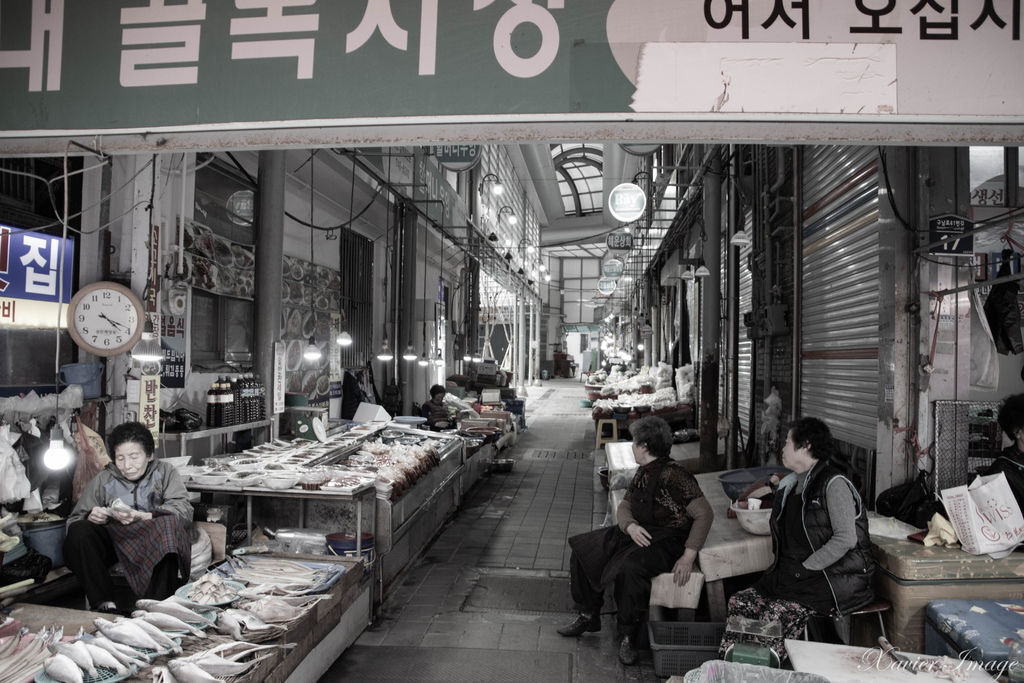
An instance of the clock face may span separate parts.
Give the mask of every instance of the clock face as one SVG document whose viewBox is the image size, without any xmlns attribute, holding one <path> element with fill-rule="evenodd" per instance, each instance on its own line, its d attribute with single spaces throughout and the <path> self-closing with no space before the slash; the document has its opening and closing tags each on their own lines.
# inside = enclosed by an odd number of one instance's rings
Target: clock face
<svg viewBox="0 0 1024 683">
<path fill-rule="evenodd" d="M 68 314 L 68 331 L 77 344 L 91 353 L 101 356 L 112 356 L 130 350 L 141 336 L 143 324 L 141 301 L 130 289 L 116 283 L 98 282 L 86 286 L 77 292 L 70 302 Z"/>
</svg>

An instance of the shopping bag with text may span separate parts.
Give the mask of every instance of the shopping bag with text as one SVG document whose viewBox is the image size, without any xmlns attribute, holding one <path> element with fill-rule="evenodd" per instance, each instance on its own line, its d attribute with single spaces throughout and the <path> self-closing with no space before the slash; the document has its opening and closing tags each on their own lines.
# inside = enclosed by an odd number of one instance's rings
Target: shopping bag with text
<svg viewBox="0 0 1024 683">
<path fill-rule="evenodd" d="M 965 551 L 972 554 L 988 554 L 997 559 L 1005 557 L 1019 544 L 1024 541 L 1024 518 L 1003 472 L 995 475 L 979 476 L 968 486 L 960 486 L 942 490 L 941 495 L 949 518 Z"/>
</svg>

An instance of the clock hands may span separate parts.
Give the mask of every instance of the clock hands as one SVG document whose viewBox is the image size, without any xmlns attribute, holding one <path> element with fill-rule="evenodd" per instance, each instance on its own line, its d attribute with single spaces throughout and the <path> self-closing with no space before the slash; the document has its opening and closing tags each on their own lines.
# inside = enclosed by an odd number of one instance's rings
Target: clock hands
<svg viewBox="0 0 1024 683">
<path fill-rule="evenodd" d="M 126 331 L 130 331 L 130 328 L 126 325 L 120 322 L 116 321 L 112 319 L 104 313 L 100 313 L 99 316 L 104 319 L 112 325 L 123 328 Z"/>
</svg>

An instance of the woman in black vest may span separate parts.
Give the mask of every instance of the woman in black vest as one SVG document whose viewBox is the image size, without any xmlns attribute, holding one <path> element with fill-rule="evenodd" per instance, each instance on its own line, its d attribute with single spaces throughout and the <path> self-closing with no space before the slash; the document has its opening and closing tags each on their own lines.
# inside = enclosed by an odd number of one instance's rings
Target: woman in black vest
<svg viewBox="0 0 1024 683">
<path fill-rule="evenodd" d="M 784 638 L 801 638 L 808 619 L 813 615 L 843 616 L 873 601 L 872 579 L 875 565 L 870 548 L 866 510 L 854 485 L 848 476 L 849 464 L 835 449 L 829 429 L 821 420 L 808 417 L 796 421 L 790 428 L 782 455 L 782 463 L 793 472 L 782 480 L 773 505 L 770 522 L 775 561 L 753 587 L 738 592 L 729 599 L 729 615 L 769 622 L 777 619 L 782 625 L 782 637 L 746 637 L 750 641 L 772 648 L 782 662 L 786 657 Z M 733 644 L 741 640 L 737 633 L 726 630 L 720 648 L 720 655 L 724 657 Z"/>
<path fill-rule="evenodd" d="M 600 613 L 605 585 L 613 585 L 617 614 L 618 658 L 625 665 L 637 663 L 636 632 L 644 620 L 650 598 L 651 580 L 659 574 L 672 572 L 675 583 L 680 586 L 688 582 L 697 554 L 707 537 L 714 515 L 695 478 L 679 463 L 671 459 L 672 431 L 661 417 L 652 416 L 635 421 L 630 428 L 633 456 L 639 467 L 617 511 L 617 526 L 605 527 L 571 537 L 569 543 L 572 550 L 570 588 L 579 612 L 575 620 L 557 631 L 563 636 L 574 637 L 601 629 Z"/>
<path fill-rule="evenodd" d="M 1006 436 L 1012 441 L 981 474 L 992 475 L 1003 472 L 1019 506 L 1024 510 L 1024 393 L 1007 397 L 999 407 L 998 421 Z"/>
</svg>

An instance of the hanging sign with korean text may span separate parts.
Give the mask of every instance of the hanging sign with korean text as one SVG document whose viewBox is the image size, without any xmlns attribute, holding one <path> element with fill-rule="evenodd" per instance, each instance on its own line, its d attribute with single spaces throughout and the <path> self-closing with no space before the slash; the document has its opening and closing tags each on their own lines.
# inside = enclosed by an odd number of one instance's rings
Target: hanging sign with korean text
<svg viewBox="0 0 1024 683">
<path fill-rule="evenodd" d="M 625 269 L 625 265 L 623 261 L 619 259 L 609 259 L 602 264 L 602 273 L 606 278 L 617 279 L 623 275 Z"/>
<path fill-rule="evenodd" d="M 477 145 L 437 145 L 431 147 L 431 151 L 441 166 L 449 170 L 459 172 L 470 170 L 478 165 L 481 159 L 481 147 Z"/>
<path fill-rule="evenodd" d="M 606 237 L 606 245 L 609 250 L 631 250 L 633 247 L 633 234 L 620 229 L 610 233 Z"/>
<path fill-rule="evenodd" d="M 974 223 L 970 219 L 953 214 L 945 214 L 929 218 L 929 242 L 933 243 L 942 240 L 942 244 L 930 247 L 929 253 L 933 254 L 962 255 L 973 255 L 974 239 L 972 234 L 963 235 L 973 229 Z"/>
<path fill-rule="evenodd" d="M 647 0 L 526 0 L 317 2 L 309 0 L 143 2 L 139 0 L 23 0 L 2 3 L 0 50 L 0 137 L 19 139 L 46 138 L 49 150 L 62 151 L 67 137 L 113 133 L 134 138 L 135 150 L 165 146 L 171 136 L 217 131 L 219 144 L 259 144 L 252 131 L 288 131 L 290 141 L 334 125 L 365 129 L 361 141 L 410 138 L 395 125 L 445 126 L 432 139 L 480 140 L 472 124 L 528 126 L 567 121 L 640 121 L 636 114 L 659 116 L 659 121 L 719 121 L 745 131 L 754 124 L 818 122 L 829 125 L 938 123 L 947 129 L 968 122 L 1021 124 L 1024 88 L 995 87 L 978 73 L 991 73 L 992 65 L 1024 62 L 1018 2 L 977 2 L 716 0 L 652 3 Z M 920 139 L 946 134 L 921 128 Z M 103 137 L 104 152 L 121 141 Z"/>
<path fill-rule="evenodd" d="M 8 226 L 0 225 L 0 326 L 45 328 L 66 327 L 66 316 L 59 311 L 60 304 L 70 301 L 74 255 L 74 240 Z"/>
</svg>

